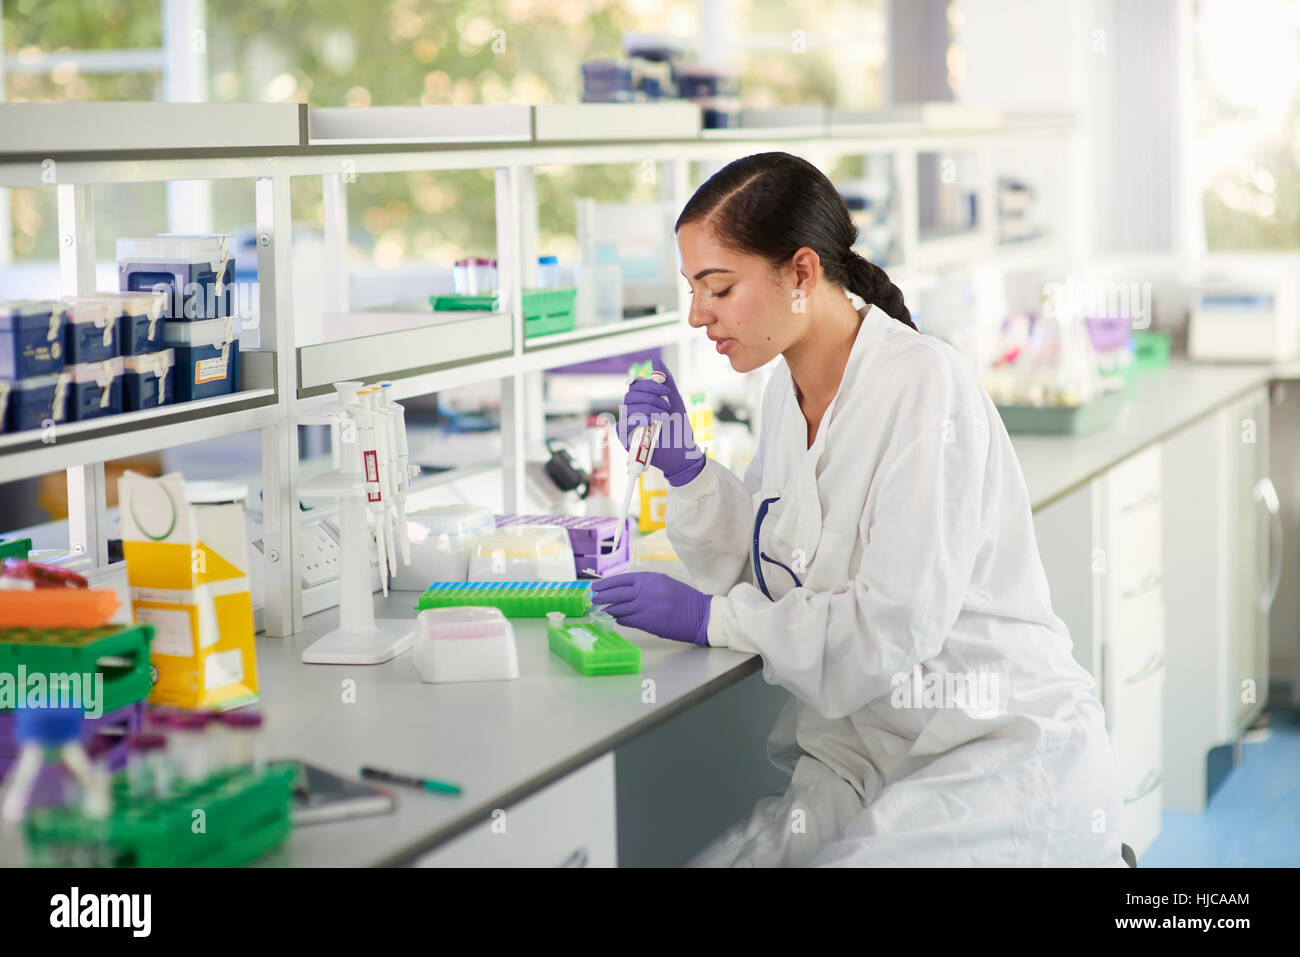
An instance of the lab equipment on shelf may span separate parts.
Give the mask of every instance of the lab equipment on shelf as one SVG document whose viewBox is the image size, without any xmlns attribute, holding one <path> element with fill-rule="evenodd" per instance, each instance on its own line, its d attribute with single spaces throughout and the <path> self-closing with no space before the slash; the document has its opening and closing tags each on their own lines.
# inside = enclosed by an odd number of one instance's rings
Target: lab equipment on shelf
<svg viewBox="0 0 1300 957">
<path fill-rule="evenodd" d="M 1246 262 L 1230 274 L 1208 273 L 1194 290 L 1188 327 L 1188 356 L 1198 361 L 1279 362 L 1293 358 L 1300 347 L 1300 280 L 1291 261 L 1276 265 L 1262 261 Z"/>
<path fill-rule="evenodd" d="M 62 371 L 65 365 L 64 344 L 65 307 L 59 302 L 34 300 L 0 301 L 0 379 L 19 380 L 42 376 Z"/>
<path fill-rule="evenodd" d="M 641 649 L 603 622 L 592 618 L 569 622 L 559 611 L 547 615 L 547 640 L 549 649 L 585 676 L 624 674 L 639 674 L 641 667 Z"/>
<path fill-rule="evenodd" d="M 563 528 L 544 525 L 522 525 L 498 528 L 479 536 L 469 559 L 468 578 L 475 581 L 557 581 L 576 577 L 573 550 L 567 533 Z"/>
<path fill-rule="evenodd" d="M 168 348 L 158 351 L 123 356 L 123 408 L 128 411 L 136 411 L 171 404 L 174 396 L 174 349 Z"/>
<path fill-rule="evenodd" d="M 623 519 L 624 531 L 621 544 L 617 544 L 619 537 L 619 518 L 605 516 L 525 515 L 506 514 L 495 517 L 496 527 L 515 527 L 527 525 L 546 525 L 562 527 L 567 531 L 574 557 L 575 571 L 579 577 L 597 577 L 623 570 L 629 560 L 630 519 Z"/>
<path fill-rule="evenodd" d="M 237 390 L 239 332 L 232 316 L 191 322 L 165 322 L 163 335 L 165 344 L 173 349 L 175 366 L 174 390 L 176 401 L 181 402 L 230 394 Z"/>
<path fill-rule="evenodd" d="M 495 260 L 484 258 L 467 258 L 456 261 L 453 267 L 453 282 L 455 291 L 458 296 L 493 296 L 498 288 L 497 265 Z"/>
<path fill-rule="evenodd" d="M 119 238 L 116 245 L 119 285 L 121 292 L 167 292 L 163 319 L 176 322 L 232 317 L 234 272 L 235 264 L 226 235 L 160 235 L 146 238 Z"/>
<path fill-rule="evenodd" d="M 163 348 L 163 322 L 168 300 L 167 294 L 143 291 L 123 293 L 96 292 L 85 296 L 64 298 L 63 302 L 72 310 L 82 304 L 99 304 L 106 310 L 109 318 L 115 322 L 117 339 L 120 344 L 120 354 L 124 356 L 153 352 Z"/>
<path fill-rule="evenodd" d="M 415 606 L 417 610 L 446 607 L 485 606 L 498 608 L 509 618 L 541 618 L 553 611 L 560 611 L 571 617 L 583 616 L 591 609 L 590 580 L 574 580 L 570 581 L 497 582 L 472 581 L 464 582 L 434 582 L 421 594 Z"/>
<path fill-rule="evenodd" d="M 536 280 L 537 289 L 558 288 L 564 286 L 563 275 L 564 270 L 559 264 L 557 256 L 553 255 L 538 256 Z"/>
<path fill-rule="evenodd" d="M 392 586 L 401 589 L 423 589 L 435 581 L 464 581 L 467 577 L 470 556 L 480 535 L 494 530 L 496 526 L 491 509 L 484 506 L 464 505 L 450 505 L 423 509 L 408 515 L 405 523 L 411 550 L 411 565 L 399 570 Z"/>
<path fill-rule="evenodd" d="M 622 321 L 624 317 L 622 267 L 617 264 L 583 265 L 575 268 L 575 327 L 588 328 Z"/>
<path fill-rule="evenodd" d="M 382 388 L 368 388 L 359 382 L 335 383 L 337 402 L 318 414 L 300 418 L 300 424 L 323 424 L 331 427 L 332 470 L 299 484 L 299 496 L 339 499 L 339 627 L 303 650 L 302 661 L 309 663 L 378 664 L 410 648 L 416 627 L 412 620 L 374 618 L 369 566 L 372 557 L 378 563 L 382 588 L 387 595 L 391 574 L 397 570 L 399 554 L 408 563 L 410 552 L 405 521 L 397 521 L 396 489 L 410 478 L 409 470 L 400 480 L 401 458 L 399 450 L 406 446 L 403 419 L 388 407 L 388 398 Z M 366 517 L 368 509 L 373 520 L 368 530 Z M 402 430 L 402 441 L 398 442 L 397 429 Z"/>
<path fill-rule="evenodd" d="M 576 287 L 559 289 L 524 290 L 522 297 L 522 306 L 525 323 L 525 339 L 573 330 L 575 323 L 575 309 Z M 478 294 L 473 295 L 439 296 L 429 297 L 434 312 L 451 311 L 494 311 L 505 307 L 492 295 Z"/>
<path fill-rule="evenodd" d="M 43 428 L 48 424 L 58 424 L 68 420 L 68 397 L 72 382 L 71 375 L 64 371 L 9 382 L 0 378 L 0 419 L 4 424 L 5 431 L 12 432 Z"/>
<path fill-rule="evenodd" d="M 429 683 L 443 683 L 471 681 L 513 680 L 519 676 L 514 629 L 499 608 L 493 607 L 445 607 L 422 610 L 417 617 L 418 630 L 413 653 L 413 661 L 422 681 Z"/>
<path fill-rule="evenodd" d="M 70 365 L 99 361 L 114 358 L 121 354 L 117 315 L 110 313 L 107 303 L 102 300 L 90 298 L 70 298 L 63 301 L 66 317 L 64 350 L 66 363 Z"/>
<path fill-rule="evenodd" d="M 68 367 L 67 371 L 71 378 L 68 413 L 68 419 L 75 421 L 82 421 L 113 414 L 120 413 L 123 409 L 122 391 L 123 361 L 120 356 L 105 359 L 85 362 Z"/>
</svg>

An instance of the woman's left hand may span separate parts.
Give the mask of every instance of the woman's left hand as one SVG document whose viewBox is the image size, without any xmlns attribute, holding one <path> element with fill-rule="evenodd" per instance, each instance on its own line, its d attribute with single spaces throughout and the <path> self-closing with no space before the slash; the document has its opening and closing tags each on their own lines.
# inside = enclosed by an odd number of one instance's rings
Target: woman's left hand
<svg viewBox="0 0 1300 957">
<path fill-rule="evenodd" d="M 632 572 L 593 581 L 591 590 L 593 603 L 601 606 L 621 624 L 646 631 L 664 638 L 708 647 L 707 634 L 711 597 L 667 575 L 650 572 Z"/>
</svg>

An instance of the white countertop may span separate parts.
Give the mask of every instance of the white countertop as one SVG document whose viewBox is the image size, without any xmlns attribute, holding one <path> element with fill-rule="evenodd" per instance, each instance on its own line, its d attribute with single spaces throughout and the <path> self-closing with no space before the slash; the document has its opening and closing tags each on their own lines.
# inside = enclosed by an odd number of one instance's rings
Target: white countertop
<svg viewBox="0 0 1300 957">
<path fill-rule="evenodd" d="M 305 634 L 291 639 L 257 638 L 267 753 L 271 758 L 299 758 L 351 776 L 364 764 L 452 781 L 465 789 L 460 797 L 437 796 L 397 787 L 397 811 L 387 815 L 295 829 L 286 846 L 263 861 L 268 867 L 410 863 L 419 854 L 668 718 L 759 670 L 759 659 L 722 649 L 700 649 L 624 630 L 643 651 L 641 675 L 585 678 L 547 650 L 544 620 L 515 620 L 521 678 L 512 682 L 447 685 L 422 684 L 407 653 L 379 666 L 301 665 L 301 648 L 336 625 L 336 609 L 309 617 Z M 1300 364 L 1203 365 L 1173 359 L 1167 367 L 1146 373 L 1138 380 L 1122 418 L 1110 429 L 1088 437 L 1012 435 L 1034 509 L 1041 508 L 1131 455 L 1274 378 L 1300 378 Z M 388 598 L 376 597 L 376 617 L 409 617 L 417 592 L 396 592 Z M 0 865 L 17 863 L 17 849 L 11 837 L 0 834 Z M 355 704 L 345 701 L 345 681 L 355 681 Z M 655 702 L 643 703 L 646 679 L 653 681 Z"/>
</svg>

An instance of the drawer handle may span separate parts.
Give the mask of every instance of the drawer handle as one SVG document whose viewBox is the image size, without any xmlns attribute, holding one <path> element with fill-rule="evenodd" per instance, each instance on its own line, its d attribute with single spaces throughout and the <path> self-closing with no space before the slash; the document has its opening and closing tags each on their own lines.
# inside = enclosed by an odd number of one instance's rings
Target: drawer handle
<svg viewBox="0 0 1300 957">
<path fill-rule="evenodd" d="M 1163 581 L 1162 573 L 1154 572 L 1149 574 L 1140 584 L 1131 589 L 1122 593 L 1120 598 L 1127 600 L 1145 595 L 1161 585 Z"/>
<path fill-rule="evenodd" d="M 1158 504 L 1161 500 L 1161 493 L 1158 489 L 1149 492 L 1141 498 L 1120 508 L 1122 514 L 1132 513 L 1143 510 L 1153 505 Z"/>
<path fill-rule="evenodd" d="M 586 867 L 589 862 L 589 856 L 586 847 L 579 847 L 567 858 L 558 866 L 565 868 L 579 868 Z"/>
<path fill-rule="evenodd" d="M 1159 768 L 1153 768 L 1144 777 L 1141 782 L 1139 792 L 1135 795 L 1124 799 L 1125 804 L 1133 803 L 1145 797 L 1162 784 L 1162 774 Z"/>
<path fill-rule="evenodd" d="M 1136 684 L 1155 674 L 1164 667 L 1165 659 L 1164 653 L 1158 651 L 1153 653 L 1141 669 L 1135 674 L 1124 679 L 1124 684 Z"/>
</svg>

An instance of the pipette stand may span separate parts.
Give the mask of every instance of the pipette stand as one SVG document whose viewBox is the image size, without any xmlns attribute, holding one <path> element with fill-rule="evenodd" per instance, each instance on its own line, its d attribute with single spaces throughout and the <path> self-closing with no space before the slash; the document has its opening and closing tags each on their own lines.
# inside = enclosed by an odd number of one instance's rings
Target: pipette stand
<svg viewBox="0 0 1300 957">
<path fill-rule="evenodd" d="M 375 619 L 369 566 L 370 544 L 367 526 L 366 481 L 360 470 L 348 467 L 361 464 L 357 445 L 345 441 L 340 428 L 334 435 L 335 448 L 341 450 L 337 463 L 341 467 L 300 484 L 300 495 L 307 497 L 337 497 L 339 501 L 340 559 L 339 626 L 304 649 L 301 656 L 304 663 L 329 664 L 379 664 L 413 647 L 416 622 L 410 619 Z M 355 405 L 355 387 L 351 391 L 351 402 L 346 387 L 357 383 L 339 383 L 340 406 Z"/>
</svg>

